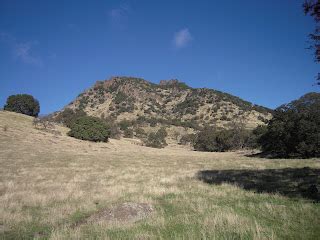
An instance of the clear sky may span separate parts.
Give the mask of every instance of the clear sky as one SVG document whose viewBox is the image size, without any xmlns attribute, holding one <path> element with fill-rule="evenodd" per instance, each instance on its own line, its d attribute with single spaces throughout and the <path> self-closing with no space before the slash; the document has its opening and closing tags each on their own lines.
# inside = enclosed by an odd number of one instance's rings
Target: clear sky
<svg viewBox="0 0 320 240">
<path fill-rule="evenodd" d="M 319 91 L 320 86 L 313 86 L 319 67 L 314 63 L 312 52 L 307 50 L 307 35 L 315 28 L 311 18 L 303 15 L 302 0 L 271 0 L 267 1 L 247 0 L 220 1 L 216 0 L 153 0 L 130 0 L 126 1 L 102 0 L 0 0 L 0 104 L 2 108 L 8 95 L 19 93 L 30 93 L 40 101 L 42 114 L 49 113 L 60 109 L 71 101 L 81 92 L 92 85 L 95 81 L 107 79 L 112 76 L 121 75 L 140 77 L 156 83 L 163 79 L 177 78 L 192 87 L 203 87 L 212 88 L 233 94 L 251 102 L 273 108 L 297 98 L 310 91 Z"/>
</svg>

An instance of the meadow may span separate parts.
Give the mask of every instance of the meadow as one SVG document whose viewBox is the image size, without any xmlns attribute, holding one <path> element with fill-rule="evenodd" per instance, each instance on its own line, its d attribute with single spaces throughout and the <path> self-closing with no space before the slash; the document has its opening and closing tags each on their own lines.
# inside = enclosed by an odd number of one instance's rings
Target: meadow
<svg viewBox="0 0 320 240">
<path fill-rule="evenodd" d="M 71 138 L 66 135 L 67 128 L 56 126 L 56 133 L 35 129 L 32 125 L 32 118 L 24 115 L 0 111 L 0 239 L 320 239 L 320 203 L 314 200 L 308 189 L 313 182 L 320 183 L 319 177 L 320 159 L 267 159 L 247 156 L 248 152 L 209 153 L 192 151 L 178 146 L 172 146 L 162 149 L 155 149 L 133 144 L 130 139 L 111 140 L 107 143 L 92 143 Z M 146 213 L 135 217 L 130 215 L 135 207 Z M 222 174 L 217 181 L 213 180 L 217 174 Z"/>
</svg>

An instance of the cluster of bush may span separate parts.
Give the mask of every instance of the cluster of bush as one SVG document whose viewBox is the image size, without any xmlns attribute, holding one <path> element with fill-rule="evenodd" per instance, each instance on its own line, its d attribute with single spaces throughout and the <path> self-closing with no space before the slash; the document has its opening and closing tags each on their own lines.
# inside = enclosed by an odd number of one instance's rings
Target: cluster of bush
<svg viewBox="0 0 320 240">
<path fill-rule="evenodd" d="M 189 142 L 193 144 L 194 149 L 198 151 L 219 152 L 223 152 L 232 150 L 247 149 L 252 149 L 258 147 L 258 140 L 267 127 L 264 126 L 259 126 L 258 128 L 252 131 L 241 127 L 236 127 L 229 129 L 219 129 L 212 127 L 206 127 L 197 134 L 193 136 L 185 136 L 189 138 L 183 138 L 179 141 L 182 143 Z"/>
<path fill-rule="evenodd" d="M 165 139 L 167 136 L 167 132 L 165 128 L 163 127 L 158 130 L 159 131 L 153 132 L 152 131 L 144 141 L 145 145 L 149 147 L 158 148 L 162 148 L 166 146 L 167 146 L 166 139 Z"/>
<path fill-rule="evenodd" d="M 281 106 L 274 111 L 273 117 L 266 126 L 259 126 L 251 132 L 242 127 L 235 126 L 227 130 L 219 130 L 208 127 L 202 130 L 191 140 L 195 150 L 202 151 L 225 151 L 246 148 L 261 148 L 263 155 L 271 157 L 284 158 L 303 158 L 320 157 L 320 93 L 309 93 L 297 100 L 285 105 Z"/>
<path fill-rule="evenodd" d="M 68 135 L 75 138 L 85 140 L 97 142 L 107 142 L 109 137 L 113 134 L 115 134 L 112 126 L 107 124 L 107 122 L 100 118 L 89 116 L 82 110 L 75 110 L 68 108 L 66 108 L 56 116 L 54 120 L 61 123 L 70 128 Z"/>
<path fill-rule="evenodd" d="M 303 158 L 320 157 L 320 93 L 309 93 L 297 100 L 285 105 L 281 106 L 275 110 L 272 120 L 268 123 L 267 130 L 258 140 L 263 152 L 275 157 L 281 157 L 285 158 L 290 157 L 299 157 Z"/>
<path fill-rule="evenodd" d="M 303 158 L 320 157 L 320 93 L 310 93 L 297 100 L 285 105 L 281 106 L 274 111 L 273 117 L 266 126 L 260 126 L 252 131 L 246 129 L 241 122 L 233 123 L 229 129 L 219 129 L 208 126 L 203 128 L 196 134 L 189 134 L 181 137 L 180 144 L 192 144 L 195 150 L 202 151 L 216 151 L 220 152 L 246 148 L 261 148 L 262 152 L 273 157 L 299 157 Z M 67 108 L 60 113 L 55 117 L 55 121 L 62 123 L 70 128 L 69 136 L 85 140 L 94 141 L 108 141 L 109 136 L 118 138 L 122 132 L 125 137 L 131 137 L 136 136 L 144 139 L 146 146 L 160 148 L 167 145 L 166 141 L 167 133 L 165 128 L 160 128 L 157 132 L 153 132 L 147 135 L 142 128 L 136 127 L 140 123 L 150 123 L 150 125 L 155 126 L 159 123 L 173 125 L 181 125 L 183 122 L 172 120 L 138 118 L 137 121 L 131 121 L 123 120 L 118 124 L 112 119 L 106 119 L 87 116 L 82 109 L 74 110 Z M 11 111 L 37 117 L 40 110 L 39 102 L 32 95 L 22 94 L 9 96 L 3 110 Z M 192 125 L 183 125 L 186 127 L 196 127 Z"/>
</svg>

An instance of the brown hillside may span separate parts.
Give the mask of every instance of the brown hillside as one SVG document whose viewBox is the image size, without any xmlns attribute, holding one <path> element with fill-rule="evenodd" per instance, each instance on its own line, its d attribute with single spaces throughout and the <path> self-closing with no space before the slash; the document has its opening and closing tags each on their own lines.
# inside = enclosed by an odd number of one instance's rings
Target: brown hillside
<svg viewBox="0 0 320 240">
<path fill-rule="evenodd" d="M 103 81 L 97 81 L 94 86 L 86 90 L 78 96 L 75 100 L 64 108 L 82 109 L 89 115 L 100 117 L 112 117 L 118 121 L 125 120 L 137 120 L 141 122 L 148 122 L 152 121 L 161 123 L 165 122 L 168 125 L 185 126 L 196 128 L 193 126 L 202 126 L 206 124 L 221 127 L 228 127 L 232 121 L 243 121 L 248 128 L 253 128 L 271 118 L 271 110 L 251 103 L 229 94 L 210 89 L 202 88 L 197 89 L 192 88 L 177 80 L 161 81 L 160 84 L 155 84 L 142 79 L 129 77 L 112 77 L 111 79 Z"/>
</svg>

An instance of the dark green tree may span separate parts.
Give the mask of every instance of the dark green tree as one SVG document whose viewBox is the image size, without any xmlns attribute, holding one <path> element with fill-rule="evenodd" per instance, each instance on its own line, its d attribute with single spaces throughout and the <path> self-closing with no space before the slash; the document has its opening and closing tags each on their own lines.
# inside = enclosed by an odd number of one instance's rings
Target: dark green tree
<svg viewBox="0 0 320 240">
<path fill-rule="evenodd" d="M 223 152 L 231 149 L 232 147 L 232 142 L 231 131 L 225 130 L 218 131 L 215 129 L 211 127 L 205 127 L 204 129 L 199 132 L 196 136 L 194 143 L 194 149 L 198 151 L 217 152 Z"/>
<path fill-rule="evenodd" d="M 31 116 L 37 117 L 40 111 L 40 106 L 38 100 L 36 100 L 33 96 L 26 94 L 19 94 L 15 95 L 12 95 L 8 97 L 6 104 L 4 107 L 4 110 L 9 111 L 20 113 Z"/>
<path fill-rule="evenodd" d="M 70 128 L 72 124 L 77 118 L 81 117 L 86 116 L 86 113 L 82 110 L 74 110 L 69 108 L 65 108 L 62 112 L 61 111 L 55 119 L 55 121 L 62 123 L 66 126 Z"/>
<path fill-rule="evenodd" d="M 145 141 L 146 146 L 156 148 L 162 148 L 166 146 L 167 146 L 167 144 L 165 138 L 167 137 L 167 133 L 165 129 L 165 128 L 161 127 L 157 132 L 154 132 L 150 133 Z"/>
<path fill-rule="evenodd" d="M 275 157 L 299 157 L 303 158 L 320 157 L 320 93 L 309 93 L 297 100 L 285 105 L 283 105 L 276 109 L 273 119 L 269 122 L 266 133 L 260 137 L 259 142 L 261 145 L 263 152 Z"/>
<path fill-rule="evenodd" d="M 314 50 L 315 58 L 315 62 L 320 62 L 320 0 L 306 0 L 304 4 L 303 5 L 304 11 L 306 15 L 310 15 L 314 20 L 316 24 L 316 26 L 314 32 L 310 34 L 309 35 L 311 42 L 312 42 L 310 48 Z M 320 85 L 320 73 L 318 73 L 317 80 L 317 84 Z"/>
<path fill-rule="evenodd" d="M 69 136 L 79 139 L 97 142 L 107 142 L 110 135 L 110 132 L 108 127 L 106 123 L 102 120 L 98 118 L 89 116 L 85 116 L 75 119 L 74 121 L 71 125 L 71 129 L 68 133 Z"/>
</svg>

